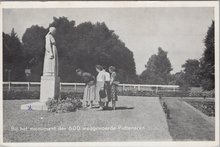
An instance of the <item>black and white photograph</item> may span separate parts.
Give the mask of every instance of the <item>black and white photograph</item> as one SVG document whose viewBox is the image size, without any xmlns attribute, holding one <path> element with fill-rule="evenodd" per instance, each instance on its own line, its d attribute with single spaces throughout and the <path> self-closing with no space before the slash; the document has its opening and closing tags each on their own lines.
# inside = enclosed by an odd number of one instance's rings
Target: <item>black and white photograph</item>
<svg viewBox="0 0 220 147">
<path fill-rule="evenodd" d="M 7 146 L 19 144 L 25 145 L 38 144 L 42 146 L 50 142 L 52 146 L 61 144 L 66 145 L 104 145 L 151 146 L 179 146 L 184 143 L 188 146 L 213 146 L 219 146 L 219 1 L 198 1 L 191 2 L 187 1 L 145 2 L 132 1 L 116 2 L 91 2 L 4 2 L 0 5 L 2 23 L 1 50 L 2 97 L 1 101 L 2 111 L 2 144 Z"/>
</svg>

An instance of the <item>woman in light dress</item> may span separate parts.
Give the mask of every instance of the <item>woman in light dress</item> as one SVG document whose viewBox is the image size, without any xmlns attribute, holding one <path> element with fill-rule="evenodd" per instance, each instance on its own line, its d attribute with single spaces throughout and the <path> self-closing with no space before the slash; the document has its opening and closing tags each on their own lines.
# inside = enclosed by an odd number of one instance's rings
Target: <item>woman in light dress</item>
<svg viewBox="0 0 220 147">
<path fill-rule="evenodd" d="M 77 75 L 79 75 L 83 80 L 86 84 L 86 85 L 83 96 L 83 104 L 85 107 L 90 106 L 87 108 L 92 108 L 93 103 L 95 100 L 95 96 L 96 90 L 95 92 L 96 87 L 95 82 L 95 77 L 91 74 L 87 72 L 85 72 L 81 69 L 77 69 L 76 71 Z"/>
</svg>

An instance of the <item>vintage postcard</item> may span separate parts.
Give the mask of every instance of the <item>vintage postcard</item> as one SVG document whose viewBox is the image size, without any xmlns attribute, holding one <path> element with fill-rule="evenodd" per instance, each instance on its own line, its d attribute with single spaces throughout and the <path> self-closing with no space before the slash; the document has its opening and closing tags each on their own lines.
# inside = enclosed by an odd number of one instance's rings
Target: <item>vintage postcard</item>
<svg viewBox="0 0 220 147">
<path fill-rule="evenodd" d="M 107 1 L 80 1 L 65 2 L 57 1 L 51 2 L 0 2 L 1 36 L 1 92 L 2 96 L 1 103 L 1 145 L 6 146 L 187 146 L 219 146 L 219 2 L 215 1 L 123 1 L 119 2 Z"/>
</svg>

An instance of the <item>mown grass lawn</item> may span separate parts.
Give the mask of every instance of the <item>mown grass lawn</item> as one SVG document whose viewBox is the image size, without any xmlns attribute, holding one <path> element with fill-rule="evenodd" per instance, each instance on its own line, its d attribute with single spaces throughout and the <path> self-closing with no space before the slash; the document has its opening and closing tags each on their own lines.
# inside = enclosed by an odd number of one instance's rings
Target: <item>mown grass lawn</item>
<svg viewBox="0 0 220 147">
<path fill-rule="evenodd" d="M 163 98 L 163 100 L 167 105 L 170 111 L 170 113 L 171 119 L 167 119 L 168 124 L 170 133 L 173 138 L 173 140 L 178 141 L 187 140 L 200 141 L 206 141 L 204 140 L 213 141 L 215 140 L 215 123 L 211 124 L 208 122 L 200 115 L 194 111 L 184 103 L 184 102 L 177 98 Z"/>
<path fill-rule="evenodd" d="M 97 111 L 97 108 L 86 110 L 77 110 L 76 112 L 64 113 L 53 113 L 45 111 L 30 111 L 20 110 L 20 105 L 36 101 L 38 100 L 3 100 L 3 141 L 6 142 L 61 142 L 102 141 L 168 141 L 173 140 L 169 133 L 166 119 L 158 98 L 156 97 L 124 97 L 120 96 L 117 105 L 116 110 Z M 85 127 L 91 127 L 106 128 L 115 127 L 115 130 L 81 130 Z M 30 130 L 30 128 L 51 128 L 51 131 L 43 130 Z M 73 128 L 79 126 L 80 130 L 69 130 L 69 126 Z M 129 130 L 128 127 L 135 128 L 135 127 L 140 129 Z M 63 129 L 64 130 L 58 130 L 58 128 Z M 54 126 L 57 129 L 53 130 Z M 28 130 L 25 130 L 26 126 Z"/>
<path fill-rule="evenodd" d="M 214 124 L 211 124 L 177 98 L 162 98 L 167 105 L 170 111 L 171 119 L 166 119 L 161 107 L 157 98 L 147 97 L 120 97 L 116 111 L 109 110 L 100 112 L 95 110 L 77 110 L 76 112 L 66 113 L 52 113 L 44 111 L 24 111 L 20 110 L 20 105 L 36 101 L 38 100 L 3 100 L 3 142 L 47 142 L 62 141 L 66 142 L 85 141 L 165 141 L 170 140 L 170 135 L 174 141 L 213 141 L 215 138 L 215 128 Z M 66 128 L 71 127 L 73 128 L 77 126 L 83 127 L 98 126 L 98 127 L 103 126 L 133 126 L 144 127 L 144 130 L 134 131 L 124 131 L 120 130 L 110 131 L 81 131 L 57 130 L 45 131 L 47 130 L 39 131 L 28 131 L 24 128 L 51 128 L 55 127 L 57 128 L 62 127 Z M 22 130 L 17 131 L 16 129 L 24 129 Z"/>
</svg>

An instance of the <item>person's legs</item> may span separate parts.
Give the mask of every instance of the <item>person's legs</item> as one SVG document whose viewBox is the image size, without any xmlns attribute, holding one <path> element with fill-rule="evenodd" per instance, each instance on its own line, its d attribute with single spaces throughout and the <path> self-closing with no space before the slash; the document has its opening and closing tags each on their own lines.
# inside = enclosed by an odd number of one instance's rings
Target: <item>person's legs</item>
<svg viewBox="0 0 220 147">
<path fill-rule="evenodd" d="M 103 102 L 100 101 L 99 104 L 99 109 L 97 110 L 103 110 Z"/>
<path fill-rule="evenodd" d="M 92 108 L 93 102 L 94 101 L 90 101 L 89 109 L 90 108 Z"/>
<path fill-rule="evenodd" d="M 88 105 L 88 101 L 85 101 L 84 106 L 87 107 Z"/>
<path fill-rule="evenodd" d="M 114 100 L 112 100 L 112 109 L 115 110 L 116 106 L 116 101 Z"/>
<path fill-rule="evenodd" d="M 108 109 L 108 106 L 109 102 L 106 102 L 106 106 Z"/>
<path fill-rule="evenodd" d="M 84 90 L 83 99 L 84 107 L 87 107 L 88 103 L 88 86 L 87 84 Z"/>
</svg>

